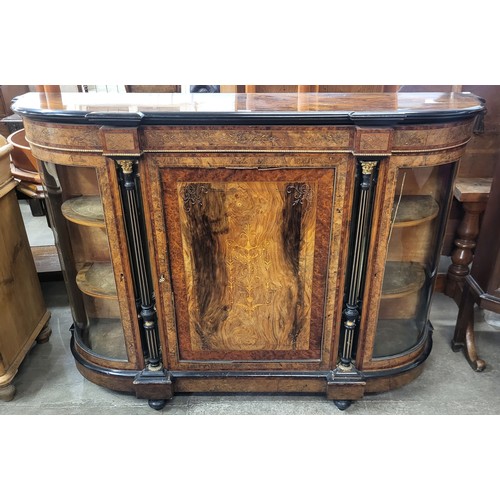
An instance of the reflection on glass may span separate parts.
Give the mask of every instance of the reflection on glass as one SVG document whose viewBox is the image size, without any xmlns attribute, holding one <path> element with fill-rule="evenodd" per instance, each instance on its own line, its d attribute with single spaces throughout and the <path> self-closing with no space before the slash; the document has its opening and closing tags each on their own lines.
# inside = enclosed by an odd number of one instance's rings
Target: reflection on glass
<svg viewBox="0 0 500 500">
<path fill-rule="evenodd" d="M 374 357 L 381 357 L 399 354 L 408 350 L 418 344 L 426 330 L 430 298 L 438 261 L 441 237 L 444 227 L 448 196 L 451 186 L 452 164 L 435 167 L 401 168 L 398 173 L 396 192 L 392 212 L 391 224 L 377 328 L 374 347 Z"/>
<path fill-rule="evenodd" d="M 111 262 L 111 256 L 95 168 L 71 168 L 44 162 L 43 173 L 49 199 L 49 208 L 56 240 L 61 255 L 62 265 L 73 317 L 76 340 L 80 345 L 98 356 L 125 361 L 128 360 L 121 320 L 114 273 Z"/>
</svg>

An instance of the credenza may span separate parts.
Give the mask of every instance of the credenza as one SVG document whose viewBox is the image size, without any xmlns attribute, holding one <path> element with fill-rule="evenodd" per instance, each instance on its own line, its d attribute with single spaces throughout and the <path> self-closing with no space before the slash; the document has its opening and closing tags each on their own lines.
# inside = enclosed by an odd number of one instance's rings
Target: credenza
<svg viewBox="0 0 500 500">
<path fill-rule="evenodd" d="M 147 399 L 152 408 L 160 409 L 178 392 L 322 393 L 342 410 L 367 393 L 392 390 L 417 378 L 431 350 L 432 329 L 428 318 L 439 255 L 457 167 L 483 106 L 479 98 L 467 93 L 400 93 L 342 94 L 314 93 L 253 94 L 29 94 L 19 97 L 12 109 L 23 117 L 27 140 L 40 166 L 73 316 L 71 349 L 82 376 L 100 385 Z"/>
</svg>

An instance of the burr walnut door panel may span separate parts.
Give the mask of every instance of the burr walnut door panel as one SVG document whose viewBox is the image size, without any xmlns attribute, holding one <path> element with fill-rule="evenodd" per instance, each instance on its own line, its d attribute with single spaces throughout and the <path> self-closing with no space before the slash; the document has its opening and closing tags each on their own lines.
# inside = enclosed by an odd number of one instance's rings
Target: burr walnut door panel
<svg viewBox="0 0 500 500">
<path fill-rule="evenodd" d="M 325 292 L 328 275 L 331 225 L 334 200 L 335 169 L 293 169 L 274 171 L 229 170 L 224 169 L 204 170 L 192 169 L 161 169 L 163 207 L 166 224 L 175 310 L 179 361 L 269 361 L 320 360 L 324 328 Z"/>
</svg>

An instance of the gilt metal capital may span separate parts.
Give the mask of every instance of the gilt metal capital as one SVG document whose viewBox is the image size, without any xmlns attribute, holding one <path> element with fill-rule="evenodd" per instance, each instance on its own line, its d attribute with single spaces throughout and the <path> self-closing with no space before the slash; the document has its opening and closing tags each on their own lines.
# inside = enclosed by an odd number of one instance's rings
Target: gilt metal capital
<svg viewBox="0 0 500 500">
<path fill-rule="evenodd" d="M 362 174 L 367 175 L 371 175 L 378 162 L 376 161 L 360 161 L 360 163 L 362 170 Z"/>
<path fill-rule="evenodd" d="M 133 160 L 115 160 L 118 165 L 122 170 L 124 174 L 132 174 L 133 170 Z"/>
</svg>

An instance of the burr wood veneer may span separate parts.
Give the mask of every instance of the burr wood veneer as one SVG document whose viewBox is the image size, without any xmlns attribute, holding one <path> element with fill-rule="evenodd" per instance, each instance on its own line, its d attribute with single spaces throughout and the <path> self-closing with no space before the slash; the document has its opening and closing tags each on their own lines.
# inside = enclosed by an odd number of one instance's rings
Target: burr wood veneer
<svg viewBox="0 0 500 500">
<path fill-rule="evenodd" d="M 480 101 L 470 94 L 147 94 L 103 97 L 89 94 L 29 94 L 16 101 L 15 111 L 23 116 L 27 138 L 40 164 L 73 313 L 72 348 L 80 372 L 95 383 L 149 399 L 151 407 L 160 408 L 177 392 L 210 391 L 321 392 L 343 409 L 366 392 L 389 390 L 409 382 L 419 374 L 432 347 L 428 312 L 456 167 L 472 134 L 475 117 L 482 109 Z"/>
</svg>

